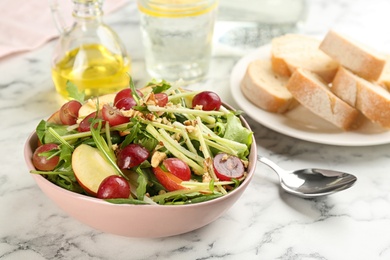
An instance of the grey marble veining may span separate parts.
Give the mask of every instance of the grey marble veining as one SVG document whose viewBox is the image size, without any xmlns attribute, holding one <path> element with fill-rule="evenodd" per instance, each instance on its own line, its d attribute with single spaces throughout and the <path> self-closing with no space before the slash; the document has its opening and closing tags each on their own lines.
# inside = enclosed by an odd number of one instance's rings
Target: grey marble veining
<svg viewBox="0 0 390 260">
<path fill-rule="evenodd" d="M 121 237 L 97 231 L 68 216 L 43 194 L 30 176 L 24 163 L 23 148 L 26 139 L 41 118 L 46 118 L 59 107 L 60 102 L 54 89 L 50 74 L 51 54 L 54 42 L 50 42 L 37 50 L 6 58 L 0 61 L 0 258 L 5 260 L 24 259 L 96 259 L 100 260 L 115 259 L 229 259 L 303 259 L 307 260 L 360 259 L 390 259 L 390 144 L 367 147 L 345 147 L 316 144 L 289 137 L 268 129 L 247 117 L 255 134 L 259 152 L 287 169 L 291 169 L 315 166 L 333 168 L 353 173 L 358 177 L 358 182 L 350 189 L 328 197 L 311 200 L 300 199 L 289 195 L 279 189 L 276 175 L 265 166 L 259 164 L 252 182 L 240 200 L 218 220 L 198 230 L 178 236 L 156 239 L 138 239 Z M 335 1 L 311 0 L 308 18 L 302 32 L 311 35 L 323 35 L 331 28 L 347 32 L 352 36 L 383 51 L 390 52 L 389 15 L 390 1 L 384 0 L 341 0 Z M 135 3 L 131 0 L 127 6 L 114 14 L 109 15 L 105 19 L 121 36 L 132 58 L 133 74 L 139 84 L 150 80 L 144 68 L 143 55 Z M 231 70 L 240 57 L 215 50 L 209 77 L 196 87 L 202 89 L 212 89 L 220 94 L 227 103 L 236 104 L 228 89 Z"/>
</svg>

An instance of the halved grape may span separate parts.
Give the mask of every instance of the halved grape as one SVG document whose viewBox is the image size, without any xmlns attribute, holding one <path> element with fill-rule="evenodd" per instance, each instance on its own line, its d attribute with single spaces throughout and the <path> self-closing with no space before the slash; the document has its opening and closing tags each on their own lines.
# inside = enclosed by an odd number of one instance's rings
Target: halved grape
<svg viewBox="0 0 390 260">
<path fill-rule="evenodd" d="M 114 99 L 114 105 L 116 106 L 117 103 L 121 100 L 128 97 L 132 97 L 132 92 L 130 88 L 127 88 L 122 90 L 117 93 Z M 138 90 L 137 91 L 138 95 L 141 97 L 143 96 L 142 92 Z"/>
<path fill-rule="evenodd" d="M 244 176 L 245 168 L 242 162 L 238 157 L 224 153 L 219 153 L 214 157 L 213 164 L 215 173 L 219 180 L 224 181 L 229 181 L 232 179 L 238 179 Z"/>
<path fill-rule="evenodd" d="M 133 97 L 126 97 L 120 100 L 116 103 L 115 102 L 115 107 L 117 107 L 119 109 L 129 110 L 135 106 L 137 105 L 137 104 Z"/>
<path fill-rule="evenodd" d="M 58 149 L 58 145 L 53 143 L 47 143 L 49 144 L 44 144 L 38 147 L 34 152 L 32 157 L 32 161 L 34 166 L 37 170 L 48 171 L 50 171 L 54 169 L 57 165 L 59 161 L 59 156 L 54 156 L 48 160 L 47 156 L 42 155 L 42 153 L 50 151 L 56 149 Z"/>
<path fill-rule="evenodd" d="M 78 129 L 79 132 L 85 132 L 90 131 L 90 126 L 93 119 L 96 118 L 103 119 L 102 114 L 100 109 L 98 115 L 97 112 L 93 112 L 84 118 L 80 123 Z M 105 122 L 103 120 L 103 126 Z M 93 126 L 96 128 L 97 126 L 98 125 Z"/>
<path fill-rule="evenodd" d="M 128 169 L 139 165 L 146 160 L 149 156 L 149 151 L 144 147 L 138 144 L 129 144 L 119 151 L 117 155 L 117 165 L 118 165 L 120 169 Z"/>
<path fill-rule="evenodd" d="M 156 104 L 157 106 L 164 107 L 168 102 L 168 95 L 164 93 L 158 93 L 153 96 L 155 96 Z"/>
<path fill-rule="evenodd" d="M 100 185 L 98 189 L 97 196 L 98 198 L 103 199 L 125 198 L 129 198 L 130 194 L 130 188 L 129 184 L 126 179 L 120 176 L 114 175 L 112 175 L 105 178 Z"/>
<path fill-rule="evenodd" d="M 81 103 L 75 100 L 70 100 L 72 101 L 69 101 L 62 106 L 59 111 L 59 116 L 62 123 L 62 124 L 67 125 L 71 125 L 76 124 L 78 118 L 78 114 L 80 109 L 82 105 Z"/>
<path fill-rule="evenodd" d="M 185 162 L 180 159 L 176 158 L 167 158 L 169 159 L 165 159 L 163 162 L 164 167 L 171 173 L 182 180 L 188 181 L 191 177 L 191 171 L 189 167 Z"/>
<path fill-rule="evenodd" d="M 127 123 L 129 122 L 129 118 L 122 115 L 119 109 L 109 106 L 111 105 L 105 104 L 102 109 L 102 116 L 104 120 L 108 122 L 110 126 L 115 126 L 121 124 Z"/>
<path fill-rule="evenodd" d="M 211 91 L 203 91 L 194 96 L 193 100 L 192 101 L 192 105 L 193 107 L 198 106 L 202 106 L 202 110 L 209 111 L 215 110 L 219 110 L 222 103 L 220 97 L 215 93 Z"/>
</svg>

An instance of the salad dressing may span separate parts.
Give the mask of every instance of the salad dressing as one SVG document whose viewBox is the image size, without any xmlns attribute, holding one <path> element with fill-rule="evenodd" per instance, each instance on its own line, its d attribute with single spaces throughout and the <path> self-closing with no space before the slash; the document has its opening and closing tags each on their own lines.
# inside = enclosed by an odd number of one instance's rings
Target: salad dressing
<svg viewBox="0 0 390 260">
<path fill-rule="evenodd" d="M 130 61 L 125 48 L 117 34 L 108 26 L 102 22 L 102 0 L 73 0 L 73 13 L 74 21 L 73 25 L 69 28 L 64 24 L 60 13 L 59 4 L 59 0 L 51 0 L 51 8 L 57 27 L 61 33 L 60 38 L 55 48 L 52 63 L 52 78 L 58 93 L 65 98 L 69 99 L 67 88 L 68 81 L 76 86 L 79 92 L 84 92 L 87 98 L 100 96 L 109 93 L 116 92 L 128 86 L 129 79 Z"/>
<path fill-rule="evenodd" d="M 104 46 L 100 44 L 90 44 L 88 45 L 83 45 L 66 53 L 64 57 L 52 67 L 52 76 L 57 92 L 63 96 L 67 96 L 66 83 L 69 81 L 76 85 L 80 91 L 84 91 L 87 96 L 100 96 L 106 94 L 115 92 L 128 86 L 129 78 L 127 74 L 130 68 L 129 62 L 120 55 L 111 52 Z"/>
</svg>

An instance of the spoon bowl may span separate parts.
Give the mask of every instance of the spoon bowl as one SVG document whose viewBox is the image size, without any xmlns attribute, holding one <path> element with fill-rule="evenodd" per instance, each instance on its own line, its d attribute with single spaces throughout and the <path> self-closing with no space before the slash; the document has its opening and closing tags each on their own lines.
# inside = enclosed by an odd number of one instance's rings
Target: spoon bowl
<svg viewBox="0 0 390 260">
<path fill-rule="evenodd" d="M 323 169 L 311 168 L 292 171 L 287 171 L 281 168 L 273 162 L 264 157 L 258 156 L 258 161 L 266 165 L 272 169 L 278 174 L 281 187 L 288 193 L 304 198 L 311 198 L 333 194 L 333 193 L 344 190 L 350 187 L 355 183 L 357 179 L 354 175 L 347 173 L 338 171 Z"/>
</svg>

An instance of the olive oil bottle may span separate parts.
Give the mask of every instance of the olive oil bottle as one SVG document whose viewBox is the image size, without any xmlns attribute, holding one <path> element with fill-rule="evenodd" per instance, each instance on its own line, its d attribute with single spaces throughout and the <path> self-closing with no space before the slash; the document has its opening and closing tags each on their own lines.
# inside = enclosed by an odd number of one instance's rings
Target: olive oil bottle
<svg viewBox="0 0 390 260">
<path fill-rule="evenodd" d="M 87 97 L 98 96 L 109 93 L 115 92 L 128 86 L 129 80 L 128 72 L 130 68 L 130 65 L 128 60 L 117 54 L 111 53 L 105 46 L 98 44 L 91 44 L 87 45 L 83 45 L 75 49 L 68 52 L 52 69 L 52 76 L 56 89 L 62 96 L 67 97 L 67 91 L 66 89 L 67 81 L 70 81 L 78 87 L 79 91 L 83 91 Z"/>
<path fill-rule="evenodd" d="M 58 12 L 58 8 L 53 10 L 52 4 L 52 10 L 57 26 L 61 32 L 60 38 L 55 48 L 52 63 L 52 78 L 58 93 L 68 100 L 67 82 L 69 81 L 77 86 L 78 90 L 84 92 L 87 98 L 115 92 L 127 87 L 129 83 L 130 61 L 125 49 L 118 36 L 113 30 L 102 22 L 101 0 L 73 0 L 74 7 L 73 11 L 74 23 L 70 29 L 66 29 Z"/>
</svg>

